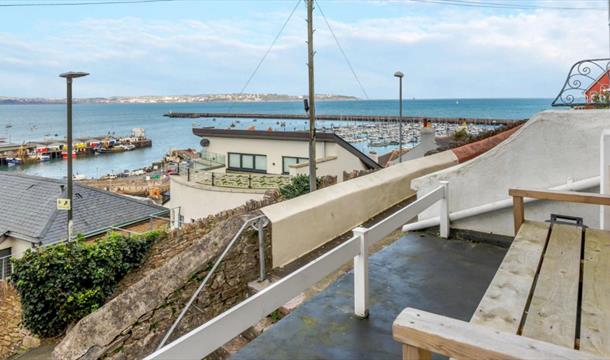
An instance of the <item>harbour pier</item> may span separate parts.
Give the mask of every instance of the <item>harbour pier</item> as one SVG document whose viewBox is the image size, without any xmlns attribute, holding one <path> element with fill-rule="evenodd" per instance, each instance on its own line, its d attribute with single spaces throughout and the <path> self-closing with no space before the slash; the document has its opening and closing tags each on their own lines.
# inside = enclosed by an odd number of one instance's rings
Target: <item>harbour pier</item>
<svg viewBox="0 0 610 360">
<path fill-rule="evenodd" d="M 405 116 L 401 117 L 392 115 L 377 115 L 317 114 L 315 119 L 325 121 L 342 121 L 365 122 L 396 122 L 400 121 L 404 123 L 418 123 L 425 120 L 432 123 L 455 124 L 500 125 L 508 125 L 513 124 L 517 121 L 523 121 L 527 119 L 508 119 L 486 118 L 455 118 L 435 117 L 413 116 Z M 184 112 L 170 112 L 163 115 L 172 118 L 225 118 L 248 119 L 270 119 L 293 120 L 308 120 L 307 114 L 272 114 L 250 113 L 206 113 Z"/>
</svg>

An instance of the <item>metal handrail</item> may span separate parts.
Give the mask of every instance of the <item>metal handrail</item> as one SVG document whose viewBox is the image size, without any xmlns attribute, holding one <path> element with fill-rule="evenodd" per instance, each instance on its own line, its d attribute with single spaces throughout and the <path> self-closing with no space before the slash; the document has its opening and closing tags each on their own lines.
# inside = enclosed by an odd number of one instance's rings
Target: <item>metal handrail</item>
<svg viewBox="0 0 610 360">
<path fill-rule="evenodd" d="M 166 334 L 158 346 L 156 350 L 161 349 L 165 344 L 190 307 L 207 283 L 221 262 L 245 229 L 256 220 L 266 219 L 267 220 L 265 215 L 260 215 L 245 221 L 222 253 L 218 258 L 195 292 L 191 297 L 176 320 Z M 261 231 L 262 229 L 269 222 L 261 221 L 255 230 Z M 264 254 L 260 254 L 259 257 L 264 260 Z"/>
</svg>

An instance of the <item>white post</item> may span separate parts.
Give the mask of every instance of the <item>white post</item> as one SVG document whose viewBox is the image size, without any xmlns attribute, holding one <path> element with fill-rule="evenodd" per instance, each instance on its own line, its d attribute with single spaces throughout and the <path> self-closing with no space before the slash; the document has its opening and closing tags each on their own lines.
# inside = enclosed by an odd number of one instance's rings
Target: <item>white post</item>
<svg viewBox="0 0 610 360">
<path fill-rule="evenodd" d="M 448 181 L 440 181 L 440 183 L 443 188 L 443 197 L 440 201 L 440 234 L 441 238 L 447 239 L 449 236 L 449 207 L 448 209 L 449 192 Z"/>
<path fill-rule="evenodd" d="M 366 233 L 369 230 L 363 227 L 359 227 L 352 230 L 354 236 L 358 236 L 360 243 L 360 254 L 354 257 L 354 309 L 355 315 L 361 318 L 367 318 L 368 316 L 369 293 L 368 288 L 368 242 Z"/>
<path fill-rule="evenodd" d="M 610 129 L 606 129 L 602 132 L 600 144 L 600 194 L 610 194 Z M 600 206 L 600 228 L 603 230 L 610 230 L 610 209 L 606 206 Z"/>
<path fill-rule="evenodd" d="M 172 209 L 173 217 L 173 228 L 176 229 L 180 228 L 180 212 L 181 208 L 179 207 L 177 207 Z"/>
</svg>

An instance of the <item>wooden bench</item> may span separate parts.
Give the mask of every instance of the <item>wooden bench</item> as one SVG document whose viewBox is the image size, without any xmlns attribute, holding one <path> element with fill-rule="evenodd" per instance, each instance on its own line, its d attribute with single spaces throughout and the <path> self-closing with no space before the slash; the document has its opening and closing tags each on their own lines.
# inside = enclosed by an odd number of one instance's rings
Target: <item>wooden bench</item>
<svg viewBox="0 0 610 360">
<path fill-rule="evenodd" d="M 559 222 L 537 222 L 525 220 L 523 199 L 528 198 L 610 206 L 610 196 L 572 192 L 558 192 L 522 189 L 511 189 L 516 235 L 504 259 L 469 323 L 410 308 L 405 309 L 393 323 L 393 339 L 403 343 L 403 359 L 429 359 L 432 352 L 456 358 L 489 359 L 591 359 L 610 358 L 610 232 Z"/>
</svg>

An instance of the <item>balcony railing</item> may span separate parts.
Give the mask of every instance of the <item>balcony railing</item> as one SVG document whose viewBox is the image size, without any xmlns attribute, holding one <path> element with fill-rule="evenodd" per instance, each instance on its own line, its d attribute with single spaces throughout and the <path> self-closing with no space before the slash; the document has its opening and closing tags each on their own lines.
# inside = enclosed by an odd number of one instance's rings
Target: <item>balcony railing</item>
<svg viewBox="0 0 610 360">
<path fill-rule="evenodd" d="M 180 175 L 185 177 L 187 181 L 208 186 L 229 188 L 262 190 L 271 189 L 276 189 L 282 186 L 290 183 L 290 176 L 284 175 L 255 174 L 233 173 L 222 173 L 203 170 L 199 168 L 191 166 L 192 167 L 180 166 Z"/>
<path fill-rule="evenodd" d="M 8 255 L 10 256 L 1 257 L 0 260 L 0 280 L 4 280 L 8 278 L 12 273 L 12 264 L 10 260 L 12 256 Z"/>
<path fill-rule="evenodd" d="M 439 187 L 369 228 L 360 227 L 353 229 L 353 237 L 320 257 L 254 295 L 169 344 L 164 346 L 145 358 L 146 360 L 169 359 L 202 359 L 230 340 L 237 336 L 275 310 L 339 268 L 351 258 L 354 262 L 354 311 L 356 316 L 364 317 L 368 315 L 369 300 L 368 273 L 368 250 L 370 246 L 381 240 L 434 204 L 440 201 L 440 235 L 447 239 L 449 231 L 448 202 L 448 182 L 443 182 Z"/>
<path fill-rule="evenodd" d="M 198 170 L 210 170 L 220 168 L 226 166 L 226 155 L 222 154 L 207 152 L 201 152 L 201 157 L 193 160 L 191 164 L 191 168 Z"/>
</svg>

